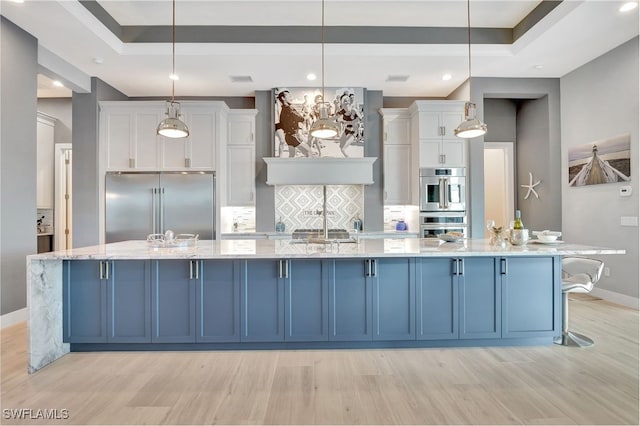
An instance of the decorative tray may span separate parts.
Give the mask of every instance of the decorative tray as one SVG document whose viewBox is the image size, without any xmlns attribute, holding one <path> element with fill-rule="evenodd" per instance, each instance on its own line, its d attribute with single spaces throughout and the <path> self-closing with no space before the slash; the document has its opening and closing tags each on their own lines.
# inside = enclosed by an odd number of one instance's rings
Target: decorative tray
<svg viewBox="0 0 640 426">
<path fill-rule="evenodd" d="M 147 237 L 147 241 L 150 247 L 155 248 L 180 248 L 195 247 L 197 241 L 199 237 L 199 234 L 177 234 L 171 238 L 164 234 L 151 234 Z"/>
</svg>

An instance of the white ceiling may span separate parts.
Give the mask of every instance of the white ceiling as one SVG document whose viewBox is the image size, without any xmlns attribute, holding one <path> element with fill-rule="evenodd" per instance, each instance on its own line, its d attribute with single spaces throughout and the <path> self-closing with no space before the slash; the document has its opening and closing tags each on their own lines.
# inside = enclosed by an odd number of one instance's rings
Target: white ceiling
<svg viewBox="0 0 640 426">
<path fill-rule="evenodd" d="M 26 0 L 23 4 L 2 0 L 0 10 L 3 15 L 38 39 L 39 45 L 74 67 L 79 74 L 97 77 L 131 97 L 170 96 L 171 43 L 124 43 L 76 0 Z M 473 77 L 541 77 L 558 78 L 630 39 L 638 35 L 638 9 L 626 14 L 617 11 L 623 0 L 565 0 L 512 44 L 472 44 L 472 71 Z M 314 83 L 305 79 L 311 71 L 321 76 L 321 43 L 296 43 L 294 39 L 292 43 L 178 43 L 176 50 L 176 66 L 180 79 L 176 84 L 176 97 L 193 96 L 253 96 L 255 90 L 266 90 L 279 86 L 299 87 L 321 85 L 320 78 Z M 468 78 L 468 44 L 423 44 L 419 40 L 410 44 L 325 44 L 325 85 L 331 87 L 358 86 L 373 90 L 382 90 L 385 96 L 446 97 Z M 460 0 L 325 0 L 325 25 L 328 33 L 332 26 L 406 27 L 448 27 L 467 28 L 467 2 Z M 193 26 L 321 26 L 321 2 L 317 0 L 176 0 L 176 22 L 178 27 Z M 171 0 L 100 0 L 99 4 L 121 26 L 171 25 Z M 513 28 L 539 4 L 540 0 L 471 0 L 471 26 L 475 28 Z M 253 83 L 233 83 L 230 76 L 252 76 Z M 53 75 L 72 85 L 77 76 Z M 387 81 L 389 76 L 409 76 L 406 82 Z M 39 91 L 40 96 L 62 96 L 48 90 L 48 94 Z M 453 75 L 450 81 L 441 80 L 444 72 Z M 41 85 L 51 84 L 43 77 Z"/>
</svg>

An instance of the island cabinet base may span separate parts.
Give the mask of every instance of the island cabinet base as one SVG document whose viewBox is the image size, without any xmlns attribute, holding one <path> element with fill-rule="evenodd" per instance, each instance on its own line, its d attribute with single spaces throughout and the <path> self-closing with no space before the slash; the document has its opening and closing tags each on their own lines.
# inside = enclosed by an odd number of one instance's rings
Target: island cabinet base
<svg viewBox="0 0 640 426">
<path fill-rule="evenodd" d="M 530 345 L 552 344 L 555 337 L 561 334 L 560 256 L 507 257 L 468 256 L 464 257 L 411 257 L 311 259 L 247 259 L 213 260 L 172 259 L 100 261 L 96 260 L 65 260 L 63 266 L 64 342 L 70 343 L 71 351 L 142 350 L 308 349 L 351 348 L 407 348 Z"/>
</svg>

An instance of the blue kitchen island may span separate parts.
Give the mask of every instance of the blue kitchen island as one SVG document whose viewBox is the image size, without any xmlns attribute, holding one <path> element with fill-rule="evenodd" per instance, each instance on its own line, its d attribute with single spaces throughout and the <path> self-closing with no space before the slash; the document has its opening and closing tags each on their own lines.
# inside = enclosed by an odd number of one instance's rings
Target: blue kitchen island
<svg viewBox="0 0 640 426">
<path fill-rule="evenodd" d="M 620 254 L 620 250 L 570 244 L 493 247 L 485 240 L 466 240 L 456 243 L 419 239 L 369 239 L 354 243 L 315 244 L 289 240 L 241 240 L 199 241 L 195 247 L 153 248 L 145 241 L 130 241 L 28 256 L 29 338 L 29 371 L 34 372 L 70 351 L 145 350 L 298 349 L 464 346 L 551 344 L 561 333 L 561 258 L 565 255 Z"/>
</svg>

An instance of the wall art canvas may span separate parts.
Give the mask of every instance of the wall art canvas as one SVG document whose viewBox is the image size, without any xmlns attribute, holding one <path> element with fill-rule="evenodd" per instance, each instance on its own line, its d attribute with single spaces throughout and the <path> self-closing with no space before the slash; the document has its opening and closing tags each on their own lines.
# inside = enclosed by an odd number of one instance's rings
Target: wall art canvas
<svg viewBox="0 0 640 426">
<path fill-rule="evenodd" d="M 569 167 L 569 186 L 580 186 L 607 183 L 630 181 L 631 177 L 630 157 L 630 134 L 623 134 L 576 147 L 570 148 L 568 155 Z"/>
<path fill-rule="evenodd" d="M 318 103 L 323 101 L 322 88 L 293 88 L 279 87 L 273 89 L 274 156 L 286 158 L 303 157 L 364 157 L 365 130 L 364 99 L 365 89 L 356 87 L 328 88 L 324 90 L 330 119 L 338 123 L 340 131 L 335 138 L 327 139 L 320 139 L 310 136 L 309 130 L 314 121 L 318 119 L 319 114 Z"/>
</svg>

